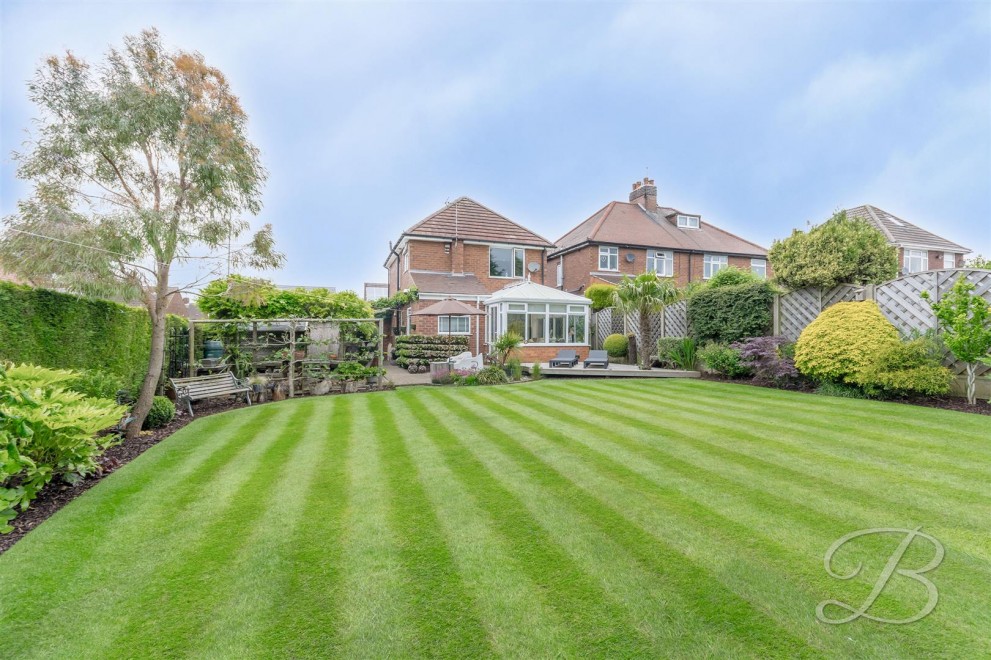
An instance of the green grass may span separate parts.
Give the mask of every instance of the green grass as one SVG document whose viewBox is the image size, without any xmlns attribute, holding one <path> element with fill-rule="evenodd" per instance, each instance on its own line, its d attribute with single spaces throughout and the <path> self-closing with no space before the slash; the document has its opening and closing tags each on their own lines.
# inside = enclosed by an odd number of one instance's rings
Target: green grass
<svg viewBox="0 0 991 660">
<path fill-rule="evenodd" d="M 837 399 L 700 381 L 544 381 L 527 385 L 489 388 L 418 388 L 364 395 L 307 399 L 250 408 L 199 420 L 93 488 L 0 557 L 0 657 L 322 657 L 481 656 L 964 657 L 991 656 L 991 534 L 991 421 L 986 417 L 869 401 Z M 837 554 L 836 569 L 846 573 L 863 560 L 861 575 L 845 582 L 826 575 L 822 556 L 835 540 L 852 531 L 876 527 L 921 527 L 947 548 L 942 566 L 927 575 L 941 592 L 935 612 L 912 625 L 887 625 L 865 620 L 835 627 L 815 620 L 816 604 L 829 598 L 860 605 L 900 538 L 866 536 Z M 922 608 L 927 596 L 922 586 L 896 573 L 870 612 L 901 619 Z M 931 547 L 916 540 L 900 566 L 919 567 L 931 557 Z"/>
</svg>

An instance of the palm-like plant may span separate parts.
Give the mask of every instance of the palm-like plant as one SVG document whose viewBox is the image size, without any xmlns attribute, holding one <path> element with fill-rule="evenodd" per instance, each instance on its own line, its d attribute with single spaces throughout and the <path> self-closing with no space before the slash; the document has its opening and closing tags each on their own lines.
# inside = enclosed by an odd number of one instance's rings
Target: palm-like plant
<svg viewBox="0 0 991 660">
<path fill-rule="evenodd" d="M 507 360 L 512 354 L 516 352 L 523 343 L 524 339 L 521 335 L 513 331 L 509 331 L 500 336 L 492 346 L 498 356 L 501 366 L 505 366 Z"/>
<path fill-rule="evenodd" d="M 652 271 L 634 277 L 624 276 L 614 292 L 614 305 L 625 313 L 637 312 L 639 316 L 640 338 L 637 350 L 640 369 L 649 369 L 650 353 L 646 339 L 649 335 L 650 315 L 681 299 L 681 293 L 671 278 L 660 278 Z"/>
</svg>

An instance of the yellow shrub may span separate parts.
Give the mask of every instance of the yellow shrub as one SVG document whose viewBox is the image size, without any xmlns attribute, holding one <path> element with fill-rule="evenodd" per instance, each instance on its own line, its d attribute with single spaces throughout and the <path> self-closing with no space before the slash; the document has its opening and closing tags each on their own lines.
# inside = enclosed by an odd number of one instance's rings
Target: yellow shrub
<svg viewBox="0 0 991 660">
<path fill-rule="evenodd" d="M 824 311 L 801 333 L 796 345 L 795 365 L 802 374 L 821 381 L 846 381 L 875 362 L 886 350 L 900 341 L 898 331 L 884 316 L 873 301 L 837 303 Z"/>
</svg>

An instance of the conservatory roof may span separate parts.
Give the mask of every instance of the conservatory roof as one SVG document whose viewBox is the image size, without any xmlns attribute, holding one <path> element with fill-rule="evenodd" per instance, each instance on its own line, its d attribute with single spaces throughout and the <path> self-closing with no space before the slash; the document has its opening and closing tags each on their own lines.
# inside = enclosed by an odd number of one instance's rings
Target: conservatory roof
<svg viewBox="0 0 991 660">
<path fill-rule="evenodd" d="M 573 294 L 554 288 L 538 284 L 531 281 L 527 280 L 511 284 L 495 292 L 483 303 L 487 306 L 501 302 L 550 302 L 591 305 L 591 301 L 586 297 Z"/>
</svg>

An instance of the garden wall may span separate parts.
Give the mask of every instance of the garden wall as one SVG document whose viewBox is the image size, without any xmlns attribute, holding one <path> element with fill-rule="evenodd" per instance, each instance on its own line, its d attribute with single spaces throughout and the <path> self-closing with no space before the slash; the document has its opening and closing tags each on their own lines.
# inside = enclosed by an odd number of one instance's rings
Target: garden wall
<svg viewBox="0 0 991 660">
<path fill-rule="evenodd" d="M 147 370 L 150 347 L 151 327 L 147 312 L 143 309 L 130 307 L 110 301 L 79 297 L 49 290 L 0 282 L 0 358 L 18 363 L 25 362 L 53 368 L 92 369 L 111 372 L 124 378 L 126 383 L 138 383 Z M 169 316 L 170 327 L 187 324 L 184 318 Z"/>
</svg>

